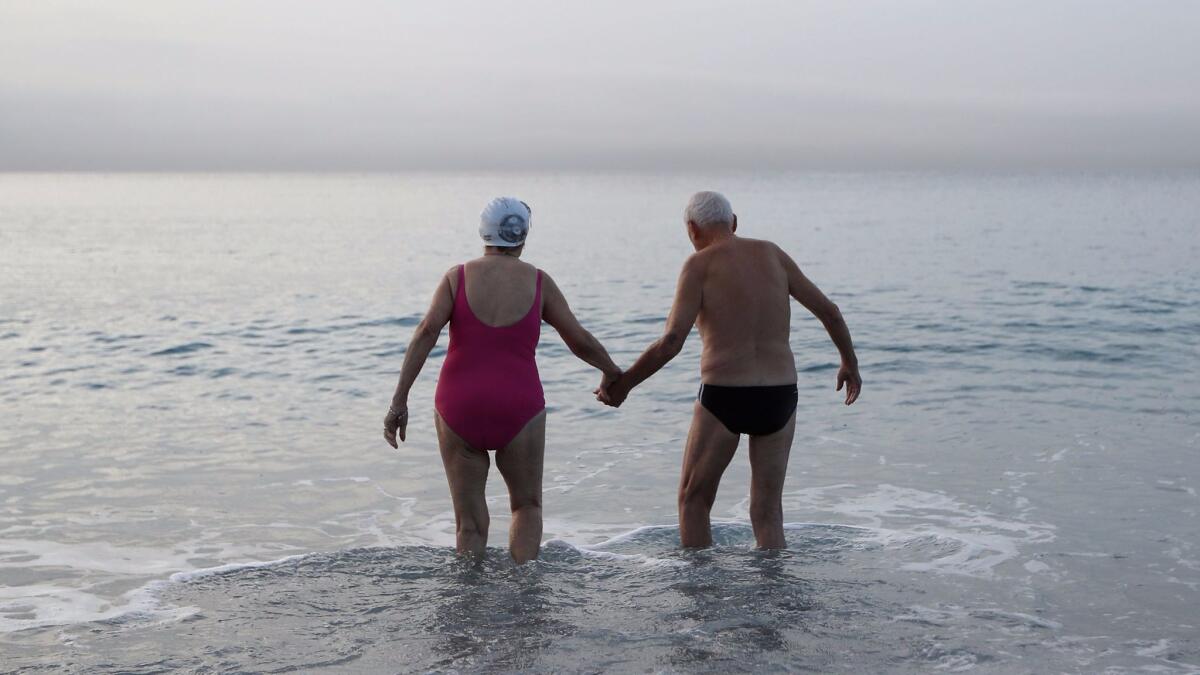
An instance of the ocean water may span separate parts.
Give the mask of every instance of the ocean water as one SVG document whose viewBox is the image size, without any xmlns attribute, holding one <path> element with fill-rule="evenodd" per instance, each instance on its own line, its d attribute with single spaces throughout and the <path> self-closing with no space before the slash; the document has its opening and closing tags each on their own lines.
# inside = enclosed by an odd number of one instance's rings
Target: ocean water
<svg viewBox="0 0 1200 675">
<path fill-rule="evenodd" d="M 0 672 L 739 672 L 999 672 L 1200 671 L 1200 174 L 465 174 L 400 175 L 0 175 Z M 714 510 L 716 547 L 705 551 L 679 551 L 673 497 L 697 378 L 699 339 L 617 411 L 594 402 L 595 377 L 547 328 L 538 355 L 550 408 L 545 478 L 546 540 L 541 561 L 517 569 L 505 556 L 506 497 L 498 476 L 490 482 L 493 551 L 480 563 L 454 557 L 452 515 L 429 412 L 445 335 L 413 393 L 409 441 L 395 452 L 381 439 L 381 422 L 407 342 L 442 271 L 478 253 L 474 223 L 480 206 L 496 194 L 516 194 L 534 206 L 534 227 L 525 257 L 555 277 L 585 325 L 626 365 L 661 331 L 679 265 L 690 251 L 679 213 L 691 191 L 721 189 L 734 202 L 743 233 L 780 242 L 841 307 L 856 340 L 864 379 L 863 398 L 848 409 L 833 390 L 836 354 L 817 321 L 795 308 L 793 340 L 800 372 L 800 412 L 784 498 L 789 551 L 755 552 L 747 518 L 748 465 L 742 452 L 730 467 Z"/>
</svg>

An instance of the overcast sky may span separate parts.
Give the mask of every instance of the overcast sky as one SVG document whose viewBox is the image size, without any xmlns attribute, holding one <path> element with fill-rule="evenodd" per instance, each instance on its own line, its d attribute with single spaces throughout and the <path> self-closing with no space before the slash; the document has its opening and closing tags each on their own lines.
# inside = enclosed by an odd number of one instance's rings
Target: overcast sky
<svg viewBox="0 0 1200 675">
<path fill-rule="evenodd" d="M 1200 2 L 1009 0 L 771 2 L 690 0 L 489 2 L 364 0 L 342 2 L 175 0 L 115 1 L 0 0 L 0 169 L 170 169 L 651 168 L 808 167 L 829 168 L 1000 167 L 1025 166 L 1200 167 Z"/>
</svg>

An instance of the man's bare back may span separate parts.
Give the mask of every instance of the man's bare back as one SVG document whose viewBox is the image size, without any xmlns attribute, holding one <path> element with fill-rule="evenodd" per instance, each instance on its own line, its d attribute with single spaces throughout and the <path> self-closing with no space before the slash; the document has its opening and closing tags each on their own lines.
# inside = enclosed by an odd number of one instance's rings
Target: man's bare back
<svg viewBox="0 0 1200 675">
<path fill-rule="evenodd" d="M 790 257 L 772 242 L 737 237 L 737 220 L 724 196 L 704 192 L 694 195 L 686 211 L 688 235 L 697 251 L 684 264 L 664 334 L 617 381 L 597 390 L 599 400 L 619 407 L 632 388 L 652 375 L 678 354 L 693 326 L 698 323 L 702 338 L 701 386 L 686 446 L 679 492 L 680 534 L 684 547 L 707 546 L 712 542 L 709 515 L 721 476 L 731 460 L 742 434 L 749 435 L 751 471 L 750 517 L 760 548 L 784 548 L 781 494 L 795 426 L 796 370 L 790 343 L 790 298 L 794 298 L 821 320 L 841 354 L 842 363 L 837 376 L 837 389 L 846 388 L 846 405 L 858 399 L 861 383 L 850 335 L 838 309 L 800 270 Z"/>
<path fill-rule="evenodd" d="M 791 314 L 786 271 L 780 259 L 782 252 L 770 242 L 731 236 L 694 254 L 688 262 L 699 280 L 700 300 L 697 323 L 703 345 L 701 364 L 701 383 L 730 386 L 780 385 L 796 383 L 795 363 L 789 340 Z"/>
</svg>

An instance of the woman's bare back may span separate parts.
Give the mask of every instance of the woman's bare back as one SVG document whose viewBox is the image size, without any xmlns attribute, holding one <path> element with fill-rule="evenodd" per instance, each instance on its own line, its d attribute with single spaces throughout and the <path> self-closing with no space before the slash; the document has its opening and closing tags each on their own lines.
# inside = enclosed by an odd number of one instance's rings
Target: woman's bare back
<svg viewBox="0 0 1200 675">
<path fill-rule="evenodd" d="M 536 278 L 537 270 L 534 266 L 507 255 L 486 255 L 465 263 L 466 297 L 472 312 L 478 319 L 489 326 L 500 327 L 512 325 L 527 315 L 536 297 Z M 458 293 L 456 275 L 451 275 L 451 288 L 454 294 Z M 536 310 L 541 313 L 541 307 Z"/>
</svg>

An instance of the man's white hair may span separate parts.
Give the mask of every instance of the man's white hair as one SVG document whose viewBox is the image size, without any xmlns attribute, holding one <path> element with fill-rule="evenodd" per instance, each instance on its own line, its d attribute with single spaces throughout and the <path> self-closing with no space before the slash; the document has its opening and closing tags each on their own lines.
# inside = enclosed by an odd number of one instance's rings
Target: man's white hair
<svg viewBox="0 0 1200 675">
<path fill-rule="evenodd" d="M 701 227 L 710 227 L 718 225 L 733 225 L 734 215 L 729 200 L 720 193 L 711 191 L 702 191 L 694 194 L 689 201 L 684 213 L 686 221 L 694 223 Z"/>
</svg>

